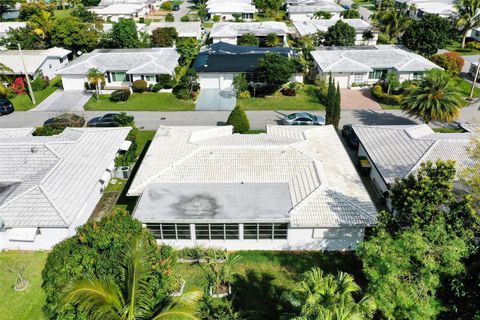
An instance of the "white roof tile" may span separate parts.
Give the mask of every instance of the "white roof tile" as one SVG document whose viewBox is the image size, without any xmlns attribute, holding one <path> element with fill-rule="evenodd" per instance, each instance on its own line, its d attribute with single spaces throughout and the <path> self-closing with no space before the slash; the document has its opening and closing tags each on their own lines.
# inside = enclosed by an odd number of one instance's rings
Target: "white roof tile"
<svg viewBox="0 0 480 320">
<path fill-rule="evenodd" d="M 239 37 L 247 33 L 252 33 L 258 36 L 265 36 L 270 33 L 274 33 L 281 36 L 288 34 L 288 26 L 283 22 L 265 21 L 267 22 L 223 22 L 214 24 L 210 33 L 210 37 L 214 38 L 218 38 Z"/>
<path fill-rule="evenodd" d="M 153 22 L 149 25 L 144 28 L 145 31 L 151 34 L 154 29 L 171 27 L 175 28 L 178 34 L 178 37 L 191 37 L 196 38 L 200 36 L 201 32 L 201 21 L 195 22 Z"/>
<path fill-rule="evenodd" d="M 307 20 L 305 21 L 294 21 L 293 24 L 295 28 L 302 37 L 307 35 L 316 33 L 320 31 L 325 33 L 328 29 L 328 28 L 336 24 L 340 20 L 346 23 L 354 28 L 357 33 L 361 33 L 372 28 L 371 24 L 361 19 L 336 19 L 334 18 L 332 19 Z"/>
</svg>

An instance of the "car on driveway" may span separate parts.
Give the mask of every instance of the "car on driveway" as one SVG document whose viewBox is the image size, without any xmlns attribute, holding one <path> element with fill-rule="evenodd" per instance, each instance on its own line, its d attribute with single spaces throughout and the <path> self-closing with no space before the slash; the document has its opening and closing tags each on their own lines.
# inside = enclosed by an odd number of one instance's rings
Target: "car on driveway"
<svg viewBox="0 0 480 320">
<path fill-rule="evenodd" d="M 288 115 L 283 118 L 282 123 L 285 125 L 325 125 L 325 120 L 323 117 L 314 115 L 306 112 L 300 112 L 298 113 L 293 113 Z"/>
<path fill-rule="evenodd" d="M 359 139 L 354 130 L 351 124 L 347 124 L 343 126 L 342 131 L 342 137 L 344 137 L 348 144 L 350 148 L 355 149 L 357 149 L 359 145 Z"/>
<path fill-rule="evenodd" d="M 178 4 L 174 4 L 172 7 L 172 11 L 179 11 L 180 10 L 180 6 Z"/>
<path fill-rule="evenodd" d="M 120 115 L 117 113 L 109 113 L 102 116 L 93 118 L 92 119 L 88 121 L 87 126 L 90 127 L 119 127 L 120 125 L 117 120 L 116 117 Z"/>
<path fill-rule="evenodd" d="M 0 99 L 0 116 L 9 114 L 13 112 L 14 112 L 14 107 L 10 100 L 6 99 Z"/>
</svg>

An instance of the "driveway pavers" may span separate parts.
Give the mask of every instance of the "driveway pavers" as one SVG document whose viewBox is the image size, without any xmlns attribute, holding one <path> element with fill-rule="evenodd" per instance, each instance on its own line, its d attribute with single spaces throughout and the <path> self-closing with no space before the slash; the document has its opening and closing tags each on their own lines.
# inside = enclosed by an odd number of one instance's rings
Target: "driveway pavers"
<svg viewBox="0 0 480 320">
<path fill-rule="evenodd" d="M 365 90 L 340 89 L 341 95 L 341 110 L 369 110 L 371 109 L 376 110 L 381 110 L 380 106 L 371 96 L 369 89 Z"/>
</svg>

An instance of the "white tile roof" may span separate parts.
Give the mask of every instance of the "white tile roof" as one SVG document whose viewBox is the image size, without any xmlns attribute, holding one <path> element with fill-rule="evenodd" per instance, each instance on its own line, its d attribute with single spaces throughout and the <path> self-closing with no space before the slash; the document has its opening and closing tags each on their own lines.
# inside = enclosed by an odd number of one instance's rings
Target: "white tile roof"
<svg viewBox="0 0 480 320">
<path fill-rule="evenodd" d="M 86 54 L 71 62 L 56 73 L 61 75 L 65 74 L 82 75 L 87 74 L 89 69 L 96 68 L 104 72 L 109 71 L 125 71 L 129 74 L 173 74 L 178 62 L 180 56 L 175 48 L 151 48 L 147 49 L 98 49 Z"/>
<path fill-rule="evenodd" d="M 128 191 L 128 196 L 140 196 L 149 184 L 156 183 L 288 183 L 293 207 L 290 212 L 290 222 L 292 226 L 329 226 L 352 225 L 371 225 L 375 223 L 376 211 L 367 192 L 332 126 L 309 128 L 267 126 L 267 134 L 249 135 L 232 134 L 231 126 L 219 127 L 172 127 L 160 126 Z"/>
<path fill-rule="evenodd" d="M 3 138 L 0 142 L 0 216 L 8 227 L 68 227 L 82 209 L 91 193 L 106 170 L 112 163 L 130 128 L 82 129 L 67 128 L 63 133 L 57 136 L 45 137 L 36 137 L 19 133 L 25 129 L 19 130 L 16 136 L 4 137 L 3 133 L 7 130 L 0 130 Z"/>
<path fill-rule="evenodd" d="M 223 22 L 214 24 L 210 33 L 210 37 L 215 38 L 221 38 L 238 37 L 243 35 L 247 33 L 252 33 L 258 36 L 265 36 L 271 33 L 275 33 L 276 35 L 283 36 L 288 33 L 288 26 L 283 22 L 266 21 L 268 22 Z"/>
<path fill-rule="evenodd" d="M 361 19 L 336 19 L 334 18 L 332 19 L 309 20 L 303 21 L 294 21 L 293 24 L 297 31 L 302 37 L 311 34 L 317 33 L 318 31 L 325 32 L 329 29 L 328 28 L 336 24 L 340 20 L 346 23 L 354 28 L 357 33 L 361 33 L 372 28 L 371 24 Z"/>
<path fill-rule="evenodd" d="M 106 15 L 131 15 L 144 9 L 147 5 L 145 4 L 120 3 L 114 3 L 116 4 L 109 5 L 105 7 L 97 7 L 89 9 L 89 11 L 96 13 L 96 14 L 101 16 Z"/>
<path fill-rule="evenodd" d="M 428 160 L 434 161 L 439 160 L 455 160 L 457 172 L 468 166 L 472 165 L 473 160 L 468 153 L 468 148 L 471 142 L 472 135 L 468 133 L 435 133 L 426 125 L 400 126 L 368 126 L 357 125 L 352 126 L 369 156 L 386 183 L 393 183 L 396 178 L 404 177 L 416 171 L 421 163 Z"/>
<path fill-rule="evenodd" d="M 420 72 L 429 70 L 433 68 L 440 68 L 429 60 L 413 52 L 406 49 L 402 46 L 386 45 L 375 45 L 377 46 L 337 47 L 325 47 L 311 52 L 312 57 L 323 72 L 366 72 L 375 69 L 394 69 L 398 71 L 413 72 Z"/>
<path fill-rule="evenodd" d="M 239 1 L 207 1 L 207 7 L 209 14 L 214 14 L 237 13 L 253 13 L 258 12 L 254 5 L 245 2 Z"/>
<path fill-rule="evenodd" d="M 51 57 L 56 58 L 65 58 L 72 51 L 61 48 L 55 47 L 51 47 L 53 48 L 42 50 L 23 50 L 22 52 L 28 74 L 33 74 L 40 68 L 47 58 Z M 24 74 L 24 69 L 22 61 L 19 57 L 19 50 L 7 50 L 1 51 L 0 49 L 0 63 L 2 63 L 8 67 L 13 71 L 13 74 Z M 4 73 L 9 74 L 9 71 Z"/>
<path fill-rule="evenodd" d="M 318 1 L 311 5 L 291 5 L 287 4 L 286 12 L 291 13 L 314 13 L 319 11 L 336 12 L 341 12 L 345 10 L 344 8 L 337 4 L 332 1 Z"/>
<path fill-rule="evenodd" d="M 153 22 L 149 25 L 145 27 L 144 31 L 148 32 L 150 34 L 156 29 L 160 28 L 164 28 L 171 27 L 175 28 L 178 34 L 178 37 L 189 37 L 196 38 L 200 36 L 201 32 L 201 21 L 196 21 L 194 22 Z"/>
<path fill-rule="evenodd" d="M 465 130 L 472 133 L 480 133 L 480 124 L 466 123 L 461 123 L 460 126 Z"/>
</svg>

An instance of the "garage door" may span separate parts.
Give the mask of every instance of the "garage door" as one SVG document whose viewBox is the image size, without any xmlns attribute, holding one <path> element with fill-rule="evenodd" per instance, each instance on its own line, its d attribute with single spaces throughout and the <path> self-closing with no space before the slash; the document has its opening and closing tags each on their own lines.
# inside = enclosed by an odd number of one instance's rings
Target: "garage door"
<svg viewBox="0 0 480 320">
<path fill-rule="evenodd" d="M 339 84 L 340 88 L 348 88 L 349 82 L 349 74 L 335 74 L 334 77 L 335 82 Z"/>
<path fill-rule="evenodd" d="M 199 76 L 201 89 L 219 89 L 220 87 L 220 74 L 200 74 Z"/>
<path fill-rule="evenodd" d="M 226 73 L 228 74 L 222 74 L 223 80 L 221 83 L 221 89 L 227 89 L 232 87 L 233 85 L 233 81 L 234 75 L 230 73 Z"/>
<path fill-rule="evenodd" d="M 62 76 L 62 81 L 63 87 L 65 91 L 82 91 L 86 88 L 84 86 L 85 80 L 83 76 Z"/>
</svg>

